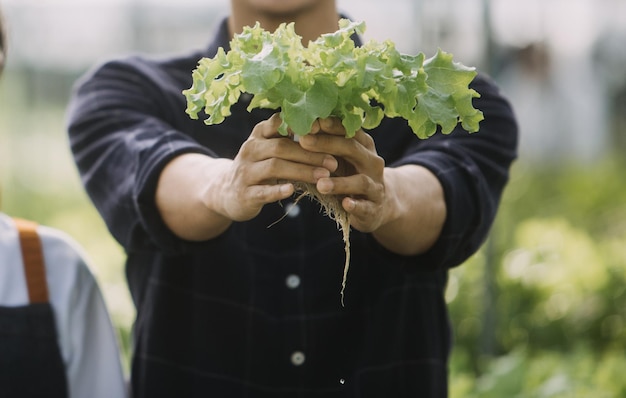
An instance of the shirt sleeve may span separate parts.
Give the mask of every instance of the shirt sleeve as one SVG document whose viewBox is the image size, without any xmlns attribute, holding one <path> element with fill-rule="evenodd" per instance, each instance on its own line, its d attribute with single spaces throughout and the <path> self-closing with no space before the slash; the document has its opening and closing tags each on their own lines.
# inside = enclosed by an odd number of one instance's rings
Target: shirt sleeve
<svg viewBox="0 0 626 398">
<path fill-rule="evenodd" d="M 433 268 L 450 268 L 460 264 L 477 251 L 487 237 L 496 215 L 502 194 L 508 180 L 510 166 L 517 156 L 518 127 L 513 111 L 509 103 L 492 80 L 485 76 L 479 75 L 470 86 L 481 95 L 474 102 L 474 106 L 485 114 L 478 132 L 470 134 L 459 127 L 449 135 L 437 134 L 424 141 L 411 146 L 403 157 L 390 166 L 398 166 L 404 164 L 417 164 L 426 167 L 436 175 L 443 187 L 447 209 L 447 217 L 440 237 L 431 249 L 417 258 L 419 262 Z"/>
<path fill-rule="evenodd" d="M 194 152 L 215 156 L 212 152 L 175 127 L 188 122 L 183 120 L 185 106 L 183 93 L 184 86 L 161 66 L 136 57 L 122 60 L 109 62 L 97 68 L 76 84 L 68 111 L 68 130 L 71 148 L 85 188 L 116 240 L 125 248 L 142 248 L 148 245 L 157 246 L 166 251 L 170 249 L 175 250 L 180 242 L 165 225 L 157 211 L 154 201 L 154 194 L 160 170 L 172 159 L 180 154 Z"/>
</svg>

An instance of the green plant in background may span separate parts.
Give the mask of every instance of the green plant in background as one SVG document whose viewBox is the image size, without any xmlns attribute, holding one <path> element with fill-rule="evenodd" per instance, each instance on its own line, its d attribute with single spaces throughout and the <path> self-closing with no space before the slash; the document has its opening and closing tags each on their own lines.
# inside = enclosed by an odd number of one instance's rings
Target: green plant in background
<svg viewBox="0 0 626 398">
<path fill-rule="evenodd" d="M 613 351 L 600 355 L 584 347 L 569 352 L 545 351 L 538 355 L 530 355 L 527 351 L 517 350 L 494 359 L 488 363 L 484 372 L 479 377 L 466 373 L 455 373 L 451 379 L 450 397 L 455 398 L 613 398 L 626 396 L 626 380 L 623 376 L 626 371 L 626 360 L 621 352 Z"/>
<path fill-rule="evenodd" d="M 464 265 L 452 271 L 449 289 L 450 311 L 455 330 L 456 345 L 453 354 L 451 382 L 451 397 L 626 397 L 626 382 L 618 372 L 626 369 L 626 282 L 626 181 L 622 177 L 625 162 L 616 156 L 593 165 L 566 165 L 551 170 L 524 168 L 515 170 L 510 188 L 507 192 L 492 236 L 494 249 L 489 254 L 485 247 Z M 484 334 L 483 275 L 488 254 L 496 263 L 495 337 L 496 352 L 488 357 L 481 351 L 481 339 Z"/>
</svg>

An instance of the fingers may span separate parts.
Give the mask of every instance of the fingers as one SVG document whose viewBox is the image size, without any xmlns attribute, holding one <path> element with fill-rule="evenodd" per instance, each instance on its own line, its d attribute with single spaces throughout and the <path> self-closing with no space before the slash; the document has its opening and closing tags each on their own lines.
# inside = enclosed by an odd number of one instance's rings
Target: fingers
<svg viewBox="0 0 626 398">
<path fill-rule="evenodd" d="M 285 199 L 294 193 L 294 186 L 290 183 L 284 183 L 286 184 L 268 185 L 257 185 L 248 187 L 246 194 L 247 200 L 251 202 L 252 205 L 261 206 L 267 203 L 270 203 Z"/>
<path fill-rule="evenodd" d="M 310 134 L 300 138 L 299 144 L 307 151 L 331 154 L 336 157 L 344 159 L 354 166 L 356 170 L 367 174 L 378 173 L 384 168 L 385 164 L 384 160 L 377 154 L 373 139 L 367 134 L 360 130 L 354 138 L 347 139 L 342 136 L 323 134 Z"/>
<path fill-rule="evenodd" d="M 234 192 L 231 210 L 238 216 L 233 219 L 244 220 L 254 217 L 265 204 L 285 199 L 295 192 L 294 184 L 282 181 L 300 181 L 315 184 L 320 193 L 342 197 L 342 206 L 350 215 L 351 224 L 360 231 L 370 232 L 379 227 L 382 219 L 382 205 L 385 200 L 383 176 L 385 165 L 383 159 L 377 154 L 374 141 L 370 135 L 359 129 L 352 139 L 345 139 L 345 129 L 338 118 L 317 119 L 313 124 L 309 133 L 295 141 L 290 137 L 283 137 L 277 132 L 282 123 L 278 113 L 256 125 L 248 140 L 244 143 L 234 161 L 234 167 L 230 186 Z"/>
<path fill-rule="evenodd" d="M 271 118 L 256 125 L 250 137 L 244 144 L 240 150 L 240 155 L 247 157 L 251 161 L 260 161 L 273 158 L 277 158 L 309 165 L 316 167 L 323 167 L 332 172 L 337 168 L 338 164 L 337 160 L 331 155 L 318 151 L 314 152 L 304 149 L 300 144 L 289 137 L 285 137 L 280 135 L 277 130 L 282 122 L 278 114 L 274 114 Z"/>
<path fill-rule="evenodd" d="M 382 219 L 380 216 L 381 208 L 374 203 L 366 200 L 360 200 L 349 197 L 345 197 L 342 201 L 343 208 L 349 213 L 351 225 L 356 229 L 362 232 L 371 232 L 376 230 L 381 224 Z"/>
<path fill-rule="evenodd" d="M 265 138 L 276 138 L 282 136 L 278 133 L 278 129 L 282 123 L 282 121 L 278 113 L 275 113 L 268 119 L 259 123 L 254 127 L 250 137 Z"/>
<path fill-rule="evenodd" d="M 384 188 L 382 183 L 374 180 L 370 177 L 364 174 L 355 174 L 355 175 L 344 177 L 320 178 L 317 182 L 316 187 L 321 194 L 341 195 L 365 198 L 370 201 L 379 202 L 383 199 L 384 193 Z"/>
<path fill-rule="evenodd" d="M 278 129 L 282 123 L 280 116 L 277 112 L 267 120 L 256 125 L 251 135 L 250 139 L 260 139 L 253 144 L 264 146 L 255 149 L 260 153 L 264 153 L 266 158 L 273 157 L 279 157 L 289 160 L 317 166 L 327 167 L 332 173 L 336 168 L 336 162 L 331 155 L 342 157 L 357 167 L 369 165 L 378 166 L 382 159 L 370 159 L 372 154 L 376 155 L 375 143 L 371 136 L 362 130 L 358 130 L 353 138 L 345 140 L 345 130 L 340 119 L 333 117 L 322 119 L 318 119 L 313 123 L 310 133 L 299 138 L 297 142 L 282 136 L 278 133 Z M 284 138 L 279 141 L 269 140 L 275 138 Z M 263 160 L 262 157 L 254 160 Z"/>
<path fill-rule="evenodd" d="M 320 178 L 315 186 L 321 194 L 344 196 L 342 204 L 345 210 L 352 215 L 351 222 L 355 228 L 366 231 L 370 231 L 377 227 L 381 218 L 380 212 L 381 206 L 385 199 L 385 194 L 383 176 L 385 165 L 384 159 L 377 154 L 374 141 L 370 135 L 359 129 L 352 139 L 345 139 L 345 130 L 338 119 L 334 118 L 318 119 L 320 133 L 306 135 L 300 139 L 299 143 L 304 149 L 313 152 L 329 153 L 342 160 L 341 169 L 337 171 L 344 174 Z"/>
<path fill-rule="evenodd" d="M 277 158 L 271 158 L 258 162 L 242 165 L 239 171 L 240 177 L 245 180 L 245 185 L 256 185 L 271 184 L 281 180 L 294 181 L 299 181 L 311 183 L 315 183 L 322 178 L 328 178 L 330 175 L 330 171 L 322 167 L 314 167 Z"/>
<path fill-rule="evenodd" d="M 227 200 L 223 207 L 225 216 L 234 221 L 246 221 L 256 216 L 265 204 L 274 202 L 288 198 L 294 193 L 294 185 L 286 182 L 285 184 L 269 185 L 256 185 L 248 186 L 239 193 Z"/>
<path fill-rule="evenodd" d="M 279 128 L 283 123 L 279 113 L 275 113 L 268 119 L 256 125 L 253 130 L 252 135 L 265 138 L 272 138 L 283 137 L 278 131 Z M 316 134 L 321 131 L 321 127 L 319 119 L 312 124 L 310 134 Z M 343 132 L 337 130 L 334 134 L 346 134 L 340 122 L 332 129 L 334 132 L 337 128 L 341 128 Z M 295 134 L 288 128 L 291 138 Z"/>
<path fill-rule="evenodd" d="M 316 120 L 316 128 L 312 129 L 311 134 L 317 134 L 318 132 L 322 132 L 331 135 L 345 137 L 346 132 L 341 120 L 335 117 L 329 117 L 331 118 L 320 119 Z M 359 129 L 351 139 L 355 140 L 368 149 L 375 150 L 374 141 L 370 135 Z"/>
<path fill-rule="evenodd" d="M 290 183 L 280 183 L 286 181 L 300 181 L 315 184 L 320 178 L 328 178 L 338 167 L 337 159 L 325 153 L 308 151 L 290 138 L 282 136 L 277 132 L 282 122 L 277 113 L 267 120 L 257 124 L 249 137 L 242 145 L 232 164 L 226 184 L 229 199 L 226 208 L 231 219 L 241 221 L 255 216 L 265 204 L 284 199 L 294 193 L 294 186 Z"/>
<path fill-rule="evenodd" d="M 341 120 L 335 117 L 328 117 L 330 118 L 318 119 L 316 120 L 314 125 L 316 128 L 311 130 L 315 130 L 315 132 L 310 132 L 314 134 L 318 132 L 322 132 L 328 134 L 340 136 L 345 136 L 346 132 L 341 122 Z"/>
<path fill-rule="evenodd" d="M 300 145 L 307 150 L 333 154 L 343 157 L 352 161 L 364 155 L 368 152 L 372 153 L 376 153 L 375 143 L 372 137 L 361 129 L 356 132 L 354 137 L 347 139 L 345 137 L 345 129 L 342 124 L 340 119 L 332 117 L 331 118 L 317 119 L 313 126 L 311 133 L 299 138 Z"/>
</svg>

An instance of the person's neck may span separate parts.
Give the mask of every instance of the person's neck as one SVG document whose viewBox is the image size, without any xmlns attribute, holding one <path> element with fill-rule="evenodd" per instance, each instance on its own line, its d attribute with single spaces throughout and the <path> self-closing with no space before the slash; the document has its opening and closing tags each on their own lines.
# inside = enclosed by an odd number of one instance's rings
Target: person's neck
<svg viewBox="0 0 626 398">
<path fill-rule="evenodd" d="M 241 32 L 245 26 L 252 26 L 258 21 L 265 30 L 272 32 L 282 23 L 295 22 L 295 32 L 302 37 L 302 43 L 306 46 L 311 41 L 313 41 L 323 34 L 328 33 L 332 33 L 338 29 L 338 25 L 339 15 L 333 2 L 327 1 L 319 1 L 320 6 L 314 6 L 302 11 L 288 15 L 277 15 L 259 12 L 242 7 L 243 9 L 238 8 L 234 3 L 231 9 L 231 15 L 228 22 L 230 36 Z"/>
</svg>

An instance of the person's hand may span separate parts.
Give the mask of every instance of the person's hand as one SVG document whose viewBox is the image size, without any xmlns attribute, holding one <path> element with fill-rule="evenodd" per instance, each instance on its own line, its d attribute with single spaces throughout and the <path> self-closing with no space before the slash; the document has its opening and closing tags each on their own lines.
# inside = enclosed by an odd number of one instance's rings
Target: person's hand
<svg viewBox="0 0 626 398">
<path fill-rule="evenodd" d="M 233 221 L 244 221 L 254 218 L 265 204 L 288 198 L 294 191 L 293 181 L 313 183 L 320 193 L 342 196 L 342 206 L 349 213 L 351 225 L 360 231 L 369 232 L 384 246 L 398 254 L 411 255 L 425 251 L 433 244 L 439 235 L 446 217 L 446 209 L 443 191 L 438 179 L 426 168 L 414 164 L 386 169 L 384 161 L 377 153 L 372 137 L 360 129 L 352 139 L 345 139 L 345 131 L 338 119 L 330 118 L 316 121 L 310 133 L 296 142 L 292 138 L 280 136 L 277 130 L 281 123 L 279 116 L 275 115 L 257 125 L 234 159 L 216 159 L 200 154 L 183 154 L 172 160 L 162 171 L 157 187 L 156 204 L 165 223 L 179 237 L 190 240 L 204 240 L 213 238 L 224 232 Z"/>
<path fill-rule="evenodd" d="M 234 221 L 244 221 L 255 217 L 264 205 L 284 199 L 293 194 L 294 190 L 293 182 L 297 181 L 315 184 L 321 179 L 328 178 L 337 167 L 337 159 L 319 150 L 309 151 L 289 137 L 282 136 L 277 132 L 282 120 L 276 113 L 271 118 L 256 125 L 250 136 L 244 143 L 224 174 L 222 182 L 221 207 L 224 215 Z M 312 133 L 318 132 L 316 124 Z"/>
<path fill-rule="evenodd" d="M 342 206 L 350 214 L 350 223 L 354 228 L 363 232 L 370 232 L 379 243 L 391 251 L 403 255 L 414 255 L 428 250 L 435 242 L 439 236 L 446 218 L 446 205 L 442 186 L 436 176 L 425 167 L 410 164 L 392 168 L 385 167 L 385 162 L 377 153 L 372 137 L 360 129 L 352 139 L 345 139 L 345 130 L 337 118 L 319 119 L 310 133 L 300 139 L 300 145 L 308 151 L 333 155 L 338 161 L 338 166 L 331 176 L 319 178 L 316 185 L 319 193 L 343 196 Z"/>
<path fill-rule="evenodd" d="M 389 216 L 391 198 L 387 196 L 384 179 L 385 162 L 377 153 L 373 138 L 362 130 L 358 130 L 353 138 L 345 139 L 345 130 L 338 118 L 319 119 L 311 134 L 300 138 L 300 146 L 310 152 L 328 153 L 334 155 L 338 161 L 338 167 L 332 176 L 322 176 L 318 179 L 316 187 L 320 193 L 343 196 L 342 203 L 343 208 L 350 214 L 350 222 L 353 227 L 363 232 L 371 232 L 377 229 L 386 221 Z"/>
<path fill-rule="evenodd" d="M 277 114 L 269 119 L 257 124 L 233 160 L 224 158 L 212 158 L 203 154 L 191 153 L 182 154 L 169 162 L 162 171 L 157 186 L 155 201 L 162 219 L 172 232 L 181 238 L 194 241 L 211 239 L 221 234 L 235 221 L 244 221 L 254 218 L 265 204 L 284 199 L 293 194 L 295 188 L 291 182 L 300 181 L 314 184 L 321 178 L 327 178 L 337 167 L 337 161 L 333 156 L 319 152 L 307 151 L 291 138 L 281 136 L 277 130 L 282 122 Z"/>
</svg>

